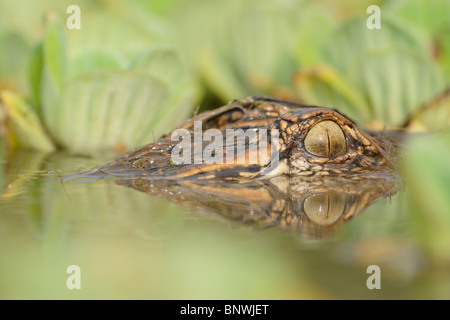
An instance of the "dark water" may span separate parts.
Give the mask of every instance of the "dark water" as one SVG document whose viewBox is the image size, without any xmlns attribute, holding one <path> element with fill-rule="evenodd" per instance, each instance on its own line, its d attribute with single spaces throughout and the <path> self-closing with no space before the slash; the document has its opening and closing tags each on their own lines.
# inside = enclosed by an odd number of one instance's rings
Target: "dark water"
<svg viewBox="0 0 450 320">
<path fill-rule="evenodd" d="M 362 186 L 344 189 L 320 184 L 313 188 L 290 190 L 295 196 L 283 198 L 283 193 L 274 195 L 272 187 L 249 186 L 261 194 L 261 200 L 251 202 L 239 201 L 234 205 L 229 192 L 222 202 L 216 190 L 197 187 L 195 197 L 184 184 L 161 187 L 107 179 L 86 183 L 61 182 L 61 177 L 70 173 L 86 170 L 105 163 L 106 159 L 88 159 L 59 154 L 48 155 L 20 152 L 3 159 L 2 195 L 0 199 L 0 246 L 2 250 L 0 284 L 0 298 L 59 298 L 218 299 L 377 299 L 450 298 L 450 278 L 447 269 L 431 262 L 416 232 L 417 225 L 407 209 L 408 195 L 400 185 L 390 196 L 388 185 L 382 191 Z M 66 283 L 69 275 L 66 270 L 69 265 L 79 265 L 81 290 L 68 290 Z M 366 284 L 369 275 L 366 268 L 376 264 L 381 270 L 381 289 L 369 290 Z M 284 213 L 284 219 L 272 219 L 264 213 L 288 206 L 303 213 L 295 216 Z M 261 190 L 286 201 L 268 209 L 267 196 Z"/>
</svg>

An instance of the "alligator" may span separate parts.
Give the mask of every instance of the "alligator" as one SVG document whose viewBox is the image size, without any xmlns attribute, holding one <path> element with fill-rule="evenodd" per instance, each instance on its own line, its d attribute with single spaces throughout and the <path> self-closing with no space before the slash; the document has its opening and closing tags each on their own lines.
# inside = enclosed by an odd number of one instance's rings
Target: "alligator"
<svg viewBox="0 0 450 320">
<path fill-rule="evenodd" d="M 206 209 L 253 227 L 263 228 L 276 225 L 283 229 L 299 231 L 306 237 L 323 238 L 333 234 L 346 222 L 360 213 L 377 198 L 390 196 L 396 193 L 399 183 L 396 165 L 401 133 L 394 131 L 369 131 L 361 129 L 351 120 L 336 110 L 317 106 L 306 105 L 269 97 L 255 96 L 235 100 L 220 108 L 198 114 L 158 140 L 128 153 L 112 162 L 87 172 L 71 175 L 67 178 L 90 178 L 97 179 L 110 176 L 116 178 L 116 183 L 131 188 L 156 196 L 162 196 L 195 210 Z"/>
</svg>

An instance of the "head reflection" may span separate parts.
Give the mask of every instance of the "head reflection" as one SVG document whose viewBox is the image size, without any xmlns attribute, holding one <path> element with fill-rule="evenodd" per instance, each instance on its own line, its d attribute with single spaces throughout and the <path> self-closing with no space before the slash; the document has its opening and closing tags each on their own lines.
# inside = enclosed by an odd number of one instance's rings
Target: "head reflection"
<svg viewBox="0 0 450 320">
<path fill-rule="evenodd" d="M 152 195 L 162 197 L 198 212 L 215 217 L 220 216 L 257 229 L 275 227 L 312 239 L 324 239 L 332 237 L 342 226 L 369 206 L 378 198 L 393 195 L 396 191 L 397 183 L 391 179 L 361 179 L 349 178 L 310 180 L 303 178 L 278 177 L 268 180 L 262 180 L 239 182 L 202 180 L 181 180 L 177 181 L 159 180 L 119 180 L 118 184 Z"/>
</svg>

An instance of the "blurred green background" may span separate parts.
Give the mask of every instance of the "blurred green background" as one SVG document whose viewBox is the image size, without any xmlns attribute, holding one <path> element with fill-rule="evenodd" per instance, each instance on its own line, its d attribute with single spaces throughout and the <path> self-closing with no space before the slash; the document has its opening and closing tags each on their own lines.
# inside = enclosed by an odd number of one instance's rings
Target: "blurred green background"
<svg viewBox="0 0 450 320">
<path fill-rule="evenodd" d="M 341 1 L 262 0 L 76 1 L 45 0 L 34 2 L 0 0 L 0 242 L 3 250 L 0 262 L 0 298 L 195 298 L 254 299 L 363 298 L 450 298 L 449 250 L 450 218 L 450 130 L 450 4 L 449 0 Z M 410 130 L 400 162 L 405 185 L 390 201 L 382 199 L 349 224 L 332 240 L 312 241 L 274 229 L 257 232 L 201 214 L 193 214 L 162 199 L 154 199 L 108 182 L 62 186 L 58 178 L 67 173 L 92 168 L 130 149 L 154 141 L 199 110 L 221 106 L 231 100 L 258 93 L 337 109 L 370 130 L 404 128 Z M 382 290 L 372 292 L 365 287 L 366 266 L 377 263 L 383 271 Z M 77 263 L 82 269 L 82 291 L 69 291 L 65 286 L 66 266 Z M 381 8 L 381 29 L 367 29 L 368 7 L 375 4 Z M 72 13 L 65 12 L 74 3 L 81 9 L 80 29 L 69 30 L 66 24 Z"/>
</svg>

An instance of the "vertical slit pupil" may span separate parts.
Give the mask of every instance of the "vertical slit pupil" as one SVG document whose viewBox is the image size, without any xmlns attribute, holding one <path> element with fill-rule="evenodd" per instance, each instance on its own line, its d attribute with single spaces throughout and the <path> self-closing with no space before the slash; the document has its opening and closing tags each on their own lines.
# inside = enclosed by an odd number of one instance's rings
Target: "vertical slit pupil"
<svg viewBox="0 0 450 320">
<path fill-rule="evenodd" d="M 326 129 L 327 137 L 327 157 L 330 157 L 331 153 L 331 149 L 330 140 L 329 131 L 330 130 Z"/>
<path fill-rule="evenodd" d="M 304 146 L 307 151 L 312 154 L 321 157 L 333 158 L 342 155 L 346 151 L 347 147 L 344 133 L 338 124 L 330 120 L 325 120 L 317 123 L 310 129 L 305 138 L 304 142 Z"/>
</svg>

